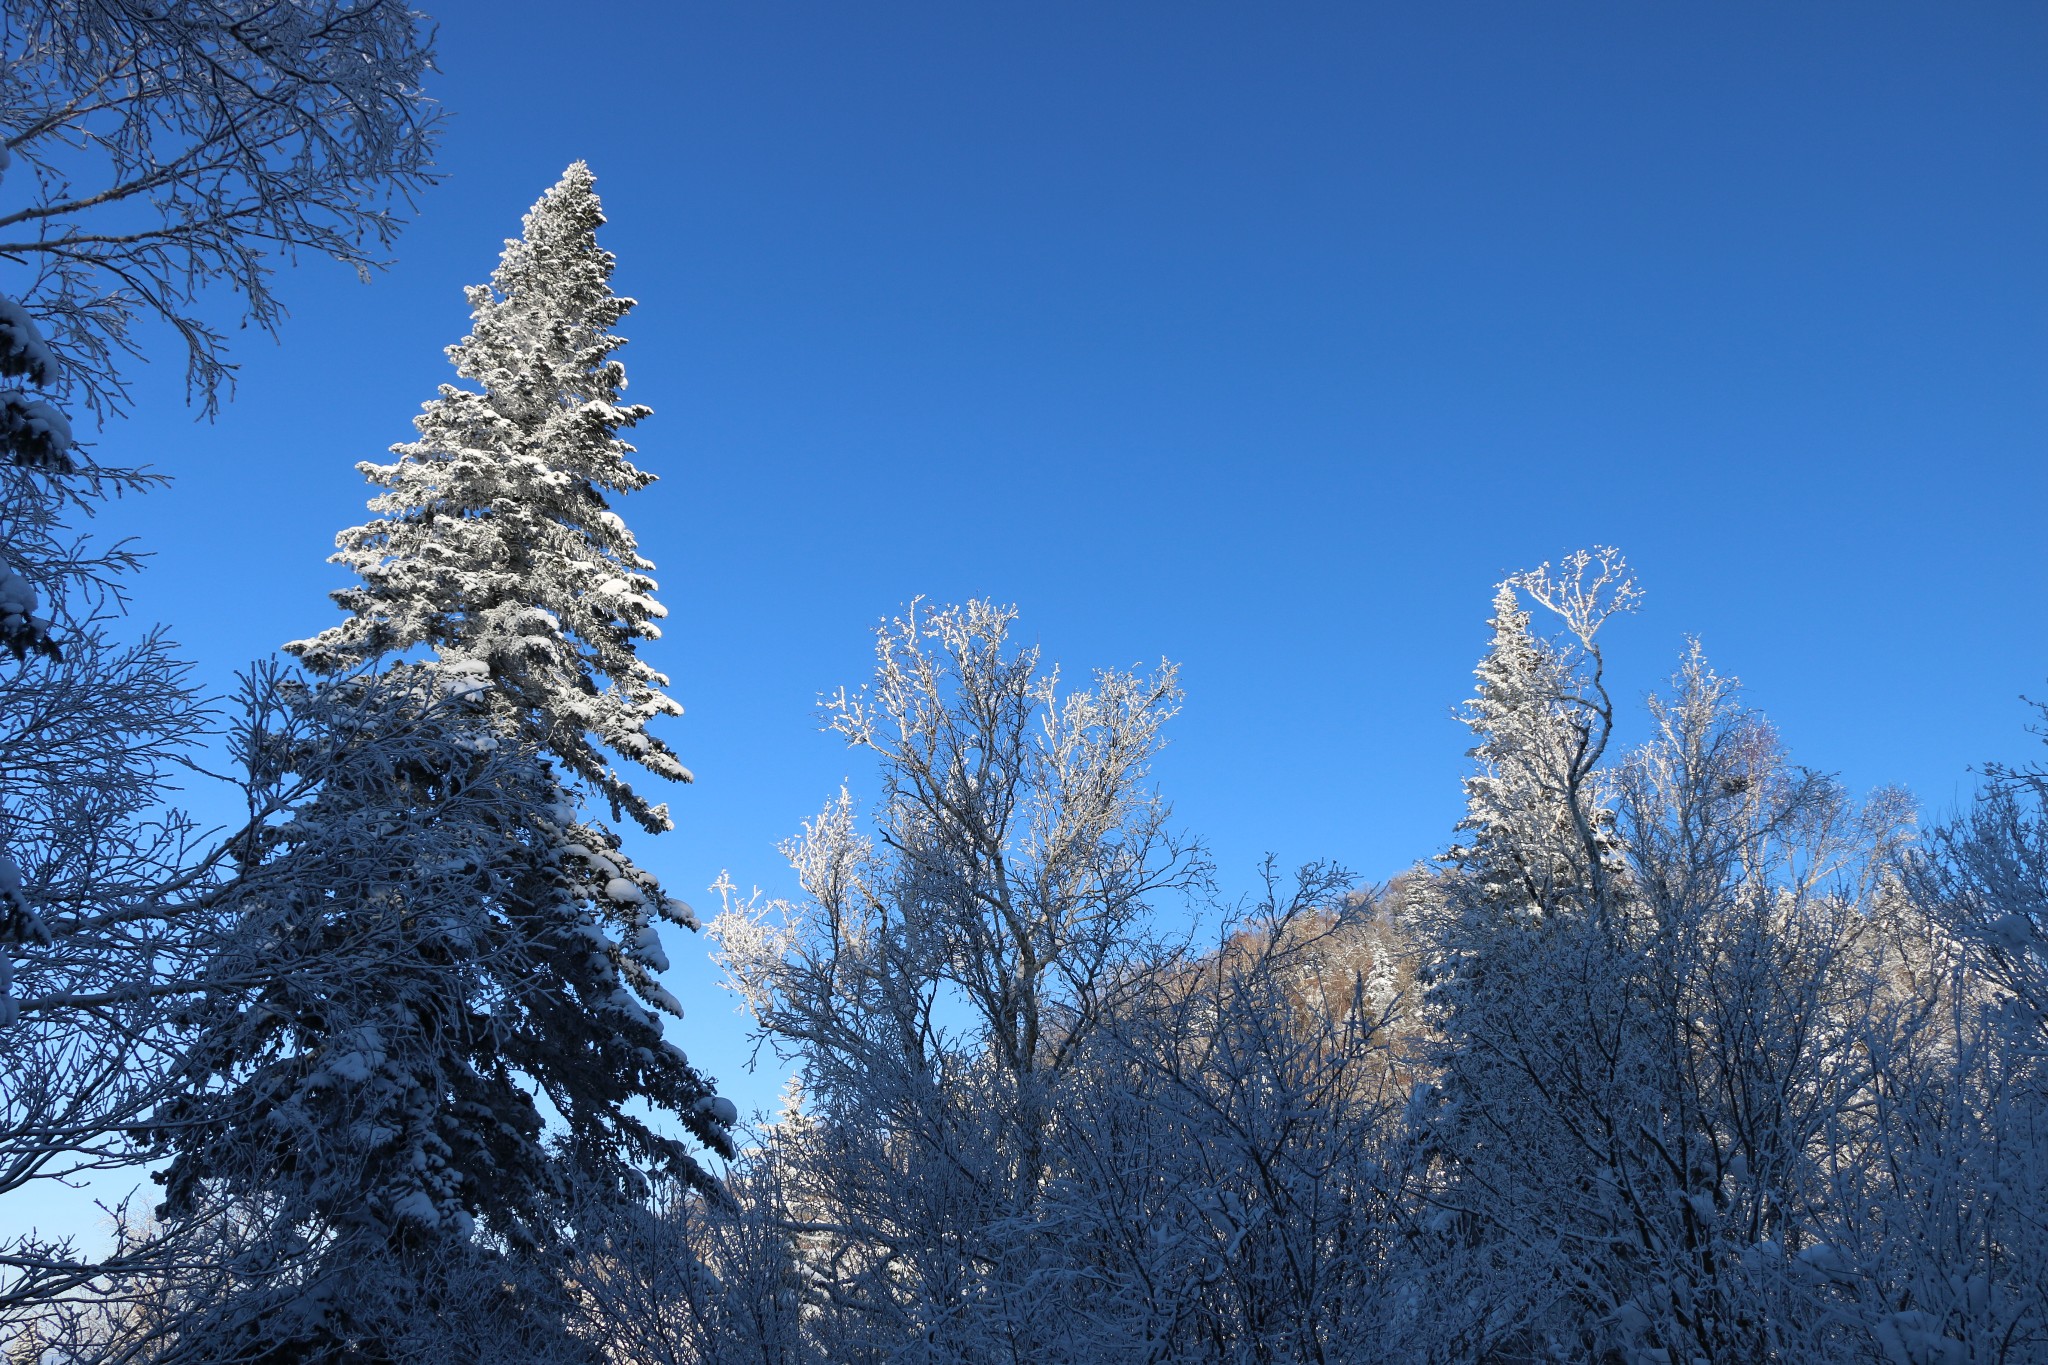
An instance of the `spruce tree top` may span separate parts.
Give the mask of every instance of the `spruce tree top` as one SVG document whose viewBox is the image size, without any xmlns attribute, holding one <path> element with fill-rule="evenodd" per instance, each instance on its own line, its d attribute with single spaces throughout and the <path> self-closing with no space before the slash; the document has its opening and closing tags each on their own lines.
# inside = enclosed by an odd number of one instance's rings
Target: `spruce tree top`
<svg viewBox="0 0 2048 1365">
<path fill-rule="evenodd" d="M 1559 575 L 1547 564 L 1499 583 L 1494 597 L 1490 646 L 1474 672 L 1479 683 L 1462 716 L 1478 742 L 1468 753 L 1479 769 L 1464 780 L 1468 812 L 1457 828 L 1462 837 L 1442 859 L 1461 868 L 1497 907 L 1516 909 L 1539 920 L 1590 895 L 1597 901 L 1613 868 L 1613 812 L 1606 806 L 1597 766 L 1611 730 L 1612 710 L 1600 678 L 1600 654 L 1594 638 L 1607 616 L 1632 609 L 1639 595 L 1618 552 L 1604 547 L 1568 556 Z M 1534 636 L 1521 593 L 1525 591 L 1565 625 L 1563 645 Z"/>
<path fill-rule="evenodd" d="M 474 680 L 497 720 L 546 750 L 650 831 L 671 827 L 666 807 L 641 799 L 613 767 L 606 749 L 664 777 L 688 782 L 690 774 L 646 724 L 683 709 L 661 690 L 669 681 L 636 656 L 635 641 L 659 636 L 652 567 L 606 499 L 653 483 L 619 434 L 652 412 L 621 400 L 626 375 L 613 354 L 625 341 L 610 331 L 635 303 L 610 291 L 614 257 L 595 242 L 604 218 L 589 168 L 579 160 L 526 214 L 522 237 L 508 242 L 490 284 L 468 289 L 473 331 L 447 352 L 462 377 L 481 385 L 482 393 L 446 384 L 415 420 L 418 440 L 392 447 L 396 462 L 358 466 L 383 492 L 368 503 L 377 518 L 339 534 L 333 560 L 356 571 L 363 583 L 331 594 L 350 617 L 317 636 L 285 646 L 317 674 L 335 674 L 380 656 L 431 647 L 445 671 Z"/>
</svg>

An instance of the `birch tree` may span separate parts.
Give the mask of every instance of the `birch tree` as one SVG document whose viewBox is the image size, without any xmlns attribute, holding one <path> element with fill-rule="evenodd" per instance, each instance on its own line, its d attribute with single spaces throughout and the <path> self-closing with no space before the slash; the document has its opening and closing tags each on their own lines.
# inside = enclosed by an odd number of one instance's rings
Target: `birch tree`
<svg viewBox="0 0 2048 1365">
<path fill-rule="evenodd" d="M 725 967 L 767 1043 L 800 1061 L 810 1123 L 778 1147 L 785 1227 L 798 1239 L 832 1316 L 828 1333 L 851 1358 L 910 1349 L 949 1359 L 984 1359 L 1038 1337 L 1007 1292 L 1030 1259 L 1028 1230 L 1045 1196 L 1052 1133 L 1084 1050 L 1132 993 L 1150 915 L 1161 900 L 1201 885 L 1207 873 L 1198 847 L 1172 830 L 1168 804 L 1146 785 L 1148 765 L 1181 698 L 1170 664 L 1149 675 L 1102 670 L 1090 689 L 1066 691 L 1035 649 L 1009 643 L 1014 611 L 975 601 L 959 607 L 914 607 L 878 631 L 873 685 L 826 701 L 829 727 L 877 762 L 880 794 L 869 817 L 844 792 L 785 847 L 803 892 L 799 901 L 729 906 L 711 927 Z"/>
</svg>

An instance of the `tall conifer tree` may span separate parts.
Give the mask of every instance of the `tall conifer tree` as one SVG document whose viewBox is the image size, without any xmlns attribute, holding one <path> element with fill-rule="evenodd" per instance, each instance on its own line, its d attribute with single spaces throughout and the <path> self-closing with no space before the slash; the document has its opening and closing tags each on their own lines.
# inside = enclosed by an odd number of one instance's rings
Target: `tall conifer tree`
<svg viewBox="0 0 2048 1365">
<path fill-rule="evenodd" d="M 635 304 L 609 288 L 615 258 L 595 241 L 604 218 L 589 168 L 577 161 L 525 216 L 523 237 L 509 241 L 490 283 L 466 291 L 474 313 L 472 334 L 447 350 L 460 376 L 481 385 L 481 392 L 446 384 L 415 421 L 420 439 L 394 448 L 395 463 L 358 466 L 384 492 L 370 503 L 377 518 L 340 534 L 335 561 L 355 570 L 363 584 L 333 594 L 349 618 L 315 637 L 286 646 L 316 673 L 331 674 L 364 661 L 430 646 L 449 669 L 489 680 L 489 710 L 652 832 L 670 827 L 666 808 L 641 799 L 611 765 L 605 748 L 666 779 L 688 781 L 691 776 L 647 723 L 682 708 L 661 690 L 669 681 L 636 655 L 635 642 L 659 636 L 652 568 L 605 496 L 633 492 L 655 481 L 630 461 L 635 449 L 618 435 L 651 414 L 650 408 L 621 401 L 626 382 L 612 329 Z"/>
<path fill-rule="evenodd" d="M 1478 766 L 1464 781 L 1468 812 L 1458 828 L 1464 838 L 1446 856 L 1479 884 L 1501 911 L 1540 914 L 1550 907 L 1559 882 L 1570 885 L 1571 857 L 1560 845 L 1570 841 L 1573 826 L 1565 807 L 1570 745 L 1559 698 L 1570 690 L 1556 652 L 1532 635 L 1530 614 L 1521 604 L 1513 580 L 1498 584 L 1493 602 L 1492 639 L 1474 674 L 1479 683 L 1464 708 L 1463 718 L 1476 740 L 1468 755 Z"/>
<path fill-rule="evenodd" d="M 610 329 L 632 303 L 609 292 L 612 258 L 594 242 L 602 217 L 589 171 L 579 162 L 533 208 L 488 286 L 470 290 L 475 329 L 450 355 L 481 392 L 445 386 L 391 465 L 366 465 L 379 518 L 341 534 L 339 555 L 364 581 L 335 595 L 351 615 L 337 627 L 287 647 L 324 681 L 257 687 L 244 747 L 256 786 L 309 788 L 291 819 L 253 835 L 228 898 L 244 923 L 189 1052 L 195 1093 L 162 1117 L 180 1153 L 167 1175 L 172 1215 L 201 1206 L 205 1191 L 240 1190 L 279 1228 L 278 1246 L 313 1247 L 313 1262 L 286 1278 L 271 1269 L 225 1307 L 219 1338 L 245 1357 L 262 1341 L 298 1342 L 277 1359 L 381 1358 L 420 1315 L 453 1312 L 443 1271 L 498 1246 L 544 1254 L 554 1234 L 550 1202 L 569 1177 L 634 1186 L 636 1168 L 707 1182 L 688 1149 L 632 1111 L 666 1110 L 703 1145 L 730 1155 L 733 1109 L 663 1036 L 657 1012 L 682 1013 L 656 976 L 668 966 L 655 927 L 662 918 L 694 928 L 692 912 L 623 854 L 618 836 L 581 809 L 590 797 L 654 830 L 670 822 L 616 773 L 607 749 L 667 778 L 688 776 L 646 723 L 679 710 L 634 645 L 657 634 L 649 566 L 604 497 L 648 484 L 617 432 L 649 412 L 617 401 L 625 382 Z"/>
</svg>

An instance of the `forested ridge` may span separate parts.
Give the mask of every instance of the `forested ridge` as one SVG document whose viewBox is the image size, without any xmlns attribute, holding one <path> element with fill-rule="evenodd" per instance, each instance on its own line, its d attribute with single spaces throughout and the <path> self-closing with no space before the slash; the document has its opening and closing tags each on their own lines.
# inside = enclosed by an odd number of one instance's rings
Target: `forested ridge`
<svg viewBox="0 0 2048 1365">
<path fill-rule="evenodd" d="M 447 355 L 454 370 L 385 461 L 364 463 L 370 514 L 335 540 L 350 582 L 228 698 L 205 697 L 162 634 L 136 630 L 123 609 L 139 550 L 91 535 L 94 508 L 159 480 L 120 457 L 131 366 L 168 337 L 202 409 L 229 397 L 228 322 L 277 327 L 276 268 L 296 253 L 372 270 L 434 172 L 431 27 L 397 0 L 7 0 L 0 108 L 0 805 L 0 1345 L 11 1365 L 886 1362 L 1851 1362 L 1962 1365 L 2048 1361 L 2048 764 L 1985 767 L 1972 805 L 1928 821 L 1901 790 L 1859 796 L 1807 765 L 1695 642 L 1639 708 L 1606 653 L 1645 591 L 1619 549 L 1595 545 L 1508 577 L 1473 613 L 1491 632 L 1465 701 L 1464 819 L 1386 885 L 1329 862 L 1220 869 L 1151 771 L 1184 700 L 1176 665 L 1063 674 L 1000 602 L 906 600 L 874 633 L 872 676 L 823 697 L 822 722 L 862 772 L 783 844 L 795 894 L 749 897 L 722 878 L 706 920 L 641 861 L 676 820 L 653 784 L 692 781 L 660 727 L 682 710 L 657 665 L 664 593 L 628 522 L 630 496 L 655 481 L 626 437 L 656 414 L 630 399 L 596 175 L 579 161 L 533 203 Z M 694 1030 L 741 1026 L 796 1075 L 777 1112 L 748 1121 L 687 1053 Z M 104 1230 L 22 1226 L 24 1195 L 113 1171 L 155 1182 Z M 668 986 L 664 925 L 714 953 L 746 1021 L 689 1022 Z M 175 803 L 210 743 L 227 756 L 242 818 L 212 831 Z"/>
</svg>

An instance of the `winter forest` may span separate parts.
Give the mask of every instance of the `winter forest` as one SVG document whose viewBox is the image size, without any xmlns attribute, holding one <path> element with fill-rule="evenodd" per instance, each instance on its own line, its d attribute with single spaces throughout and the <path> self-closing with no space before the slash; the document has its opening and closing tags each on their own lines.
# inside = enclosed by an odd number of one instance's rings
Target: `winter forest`
<svg viewBox="0 0 2048 1365">
<path fill-rule="evenodd" d="M 0 1348 L 10 1365 L 556 1365 L 1219 1362 L 2008 1365 L 2048 1361 L 2048 758 L 1970 762 L 1974 795 L 1947 812 L 1810 767 L 1697 640 L 1650 678 L 1621 677 L 1610 656 L 1649 591 L 1619 544 L 1560 545 L 1467 604 L 1477 656 L 1440 777 L 1464 813 L 1384 881 L 1328 860 L 1224 867 L 1156 770 L 1185 700 L 1176 664 L 1065 670 L 1006 598 L 900 596 L 872 634 L 868 675 L 808 680 L 848 783 L 792 796 L 814 813 L 787 834 L 785 891 L 750 891 L 773 851 L 734 848 L 713 887 L 667 885 L 648 858 L 716 785 L 695 783 L 664 605 L 718 586 L 658 580 L 637 536 L 635 496 L 683 459 L 627 385 L 633 299 L 615 292 L 597 145 L 532 197 L 486 281 L 464 281 L 469 321 L 403 441 L 360 467 L 368 505 L 330 508 L 341 586 L 223 694 L 129 600 L 148 575 L 148 497 L 170 476 L 133 442 L 143 363 L 174 366 L 201 415 L 231 403 L 242 348 L 300 342 L 284 311 L 298 265 L 380 270 L 441 181 L 433 22 L 396 0 L 6 0 L 0 84 Z M 728 1034 L 792 1077 L 774 1107 L 749 1114 L 693 1054 Z M 683 944 L 717 964 L 726 1000 L 679 1000 L 669 956 Z M 51 1220 L 39 1191 L 113 1191 L 87 1220 Z M 133 503 L 146 531 L 132 542 L 98 523 Z M 746 666 L 709 648 L 692 672 Z"/>
</svg>

